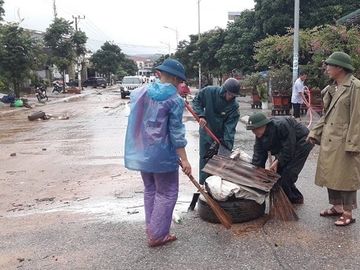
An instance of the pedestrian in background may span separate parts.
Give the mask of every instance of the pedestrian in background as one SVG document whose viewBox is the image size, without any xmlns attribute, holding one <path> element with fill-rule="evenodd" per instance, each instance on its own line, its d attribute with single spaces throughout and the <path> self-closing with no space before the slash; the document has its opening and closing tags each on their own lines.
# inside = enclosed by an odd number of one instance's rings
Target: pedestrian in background
<svg viewBox="0 0 360 270">
<path fill-rule="evenodd" d="M 187 95 L 190 94 L 191 90 L 190 92 L 190 89 L 186 83 L 182 83 L 180 84 L 179 84 L 177 88 L 178 88 L 178 92 L 180 96 L 186 99 Z"/>
<path fill-rule="evenodd" d="M 174 208 L 178 197 L 179 181 L 178 167 L 180 158 L 185 173 L 189 175 L 191 171 L 191 167 L 188 161 L 185 149 L 187 142 L 185 138 L 185 129 L 182 119 L 184 108 L 184 100 L 177 94 L 177 85 L 186 80 L 184 66 L 175 59 L 168 59 L 155 69 L 160 72 L 160 81 L 144 86 L 133 91 L 130 96 L 131 102 L 131 109 L 128 121 L 125 144 L 125 167 L 132 170 L 140 171 L 144 186 L 144 200 L 146 228 L 149 247 L 159 246 L 175 240 L 175 236 L 169 233 Z"/>
<path fill-rule="evenodd" d="M 209 175 L 202 170 L 206 164 L 207 160 L 205 156 L 213 143 L 213 141 L 203 128 L 206 124 L 209 128 L 222 143 L 227 148 L 232 151 L 236 129 L 239 118 L 239 106 L 235 98 L 240 95 L 240 84 L 235 78 L 228 78 L 221 87 L 213 86 L 207 86 L 199 91 L 193 100 L 192 105 L 193 109 L 200 118 L 200 122 L 199 123 L 200 127 L 199 131 L 200 135 L 200 149 L 199 153 L 200 157 L 199 168 L 199 183 L 203 185 L 206 179 Z"/>
<path fill-rule="evenodd" d="M 315 183 L 321 187 L 325 186 L 328 190 L 329 202 L 332 206 L 319 214 L 322 216 L 340 216 L 334 225 L 345 226 L 350 224 L 355 221 L 352 216 L 352 210 L 357 208 L 357 191 L 360 187 L 360 81 L 351 74 L 354 70 L 350 56 L 343 52 L 335 52 L 325 61 L 327 74 L 335 82 L 322 90 L 323 101 L 324 105 L 324 114 L 320 120 L 309 133 L 308 140 L 313 143 L 320 144 L 320 148 L 315 179 Z"/>
<path fill-rule="evenodd" d="M 291 203 L 296 204 L 304 204 L 304 198 L 302 194 L 298 189 L 295 184 L 313 146 L 312 144 L 306 141 L 309 131 L 306 127 L 291 117 L 276 117 L 269 119 L 262 113 L 255 113 L 249 117 L 246 128 L 254 133 L 256 137 L 252 162 L 256 166 L 264 168 L 268 157 L 268 152 L 275 156 L 275 160 L 270 167 L 271 170 L 281 175 L 281 177 L 278 181 Z"/>
<path fill-rule="evenodd" d="M 295 82 L 293 86 L 291 100 L 292 105 L 293 109 L 293 117 L 297 120 L 301 119 L 300 118 L 300 112 L 301 106 L 304 102 L 307 107 L 309 107 L 309 105 L 306 99 L 304 92 L 309 90 L 308 89 L 304 84 L 304 83 L 307 78 L 307 74 L 303 71 L 302 70 L 299 77 Z"/>
</svg>

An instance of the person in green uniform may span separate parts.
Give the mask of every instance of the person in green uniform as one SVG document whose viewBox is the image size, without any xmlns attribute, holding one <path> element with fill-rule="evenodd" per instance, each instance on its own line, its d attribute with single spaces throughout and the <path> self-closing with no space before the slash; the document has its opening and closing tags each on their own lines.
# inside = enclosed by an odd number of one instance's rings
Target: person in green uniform
<svg viewBox="0 0 360 270">
<path fill-rule="evenodd" d="M 326 217 L 331 216 L 338 216 L 338 220 L 334 224 L 338 226 L 346 226 L 355 222 L 355 218 L 353 218 L 353 210 L 357 208 L 357 192 L 360 188 L 360 80 L 353 76 L 352 74 L 355 69 L 350 56 L 343 52 L 333 52 L 325 62 L 327 75 L 334 81 L 321 92 L 323 98 L 324 114 L 317 124 L 312 128 L 308 136 L 308 141 L 314 144 L 319 144 L 320 148 L 315 178 L 315 184 L 319 186 L 327 188 L 330 207 L 320 212 L 320 216 Z"/>
<path fill-rule="evenodd" d="M 234 142 L 234 138 L 237 124 L 239 120 L 240 115 L 238 110 L 239 106 L 235 99 L 240 93 L 240 84 L 235 78 L 228 78 L 221 87 L 215 86 L 208 86 L 200 90 L 193 100 L 192 105 L 194 110 L 200 118 L 199 126 L 200 144 L 199 180 L 200 184 L 204 184 L 205 180 L 209 175 L 201 171 L 206 164 L 207 160 L 205 156 L 213 142 L 213 141 L 208 135 L 203 128 L 206 124 L 215 135 L 228 150 L 232 150 Z"/>
</svg>

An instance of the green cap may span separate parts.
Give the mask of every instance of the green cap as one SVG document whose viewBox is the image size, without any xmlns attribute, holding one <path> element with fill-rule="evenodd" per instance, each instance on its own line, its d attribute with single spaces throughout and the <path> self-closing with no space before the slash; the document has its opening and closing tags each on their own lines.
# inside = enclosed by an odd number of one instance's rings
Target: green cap
<svg viewBox="0 0 360 270">
<path fill-rule="evenodd" d="M 335 52 L 331 54 L 325 62 L 325 64 L 330 65 L 338 66 L 344 68 L 349 69 L 347 70 L 353 71 L 354 69 L 353 65 L 352 67 L 352 62 L 351 57 L 347 54 L 343 52 Z"/>
<path fill-rule="evenodd" d="M 267 125 L 270 121 L 264 114 L 259 112 L 254 114 L 249 117 L 248 122 L 246 126 L 247 131 L 248 130 L 251 130 Z"/>
</svg>

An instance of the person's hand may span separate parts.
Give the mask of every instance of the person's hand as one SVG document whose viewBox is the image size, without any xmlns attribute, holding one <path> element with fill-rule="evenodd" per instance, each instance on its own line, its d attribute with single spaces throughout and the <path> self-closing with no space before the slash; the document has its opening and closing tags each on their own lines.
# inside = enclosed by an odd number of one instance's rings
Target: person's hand
<svg viewBox="0 0 360 270">
<path fill-rule="evenodd" d="M 189 176 L 191 173 L 191 169 L 192 171 L 191 167 L 190 162 L 189 164 L 188 160 L 181 160 L 182 169 L 185 174 Z"/>
<path fill-rule="evenodd" d="M 274 161 L 273 163 L 269 168 L 269 170 L 276 173 L 278 169 L 278 160 Z"/>
<path fill-rule="evenodd" d="M 306 142 L 310 143 L 314 145 L 316 144 L 317 140 L 315 138 L 308 136 L 306 140 Z"/>
<path fill-rule="evenodd" d="M 199 123 L 199 124 L 202 129 L 205 125 L 206 127 L 207 122 L 204 118 L 200 118 Z"/>
</svg>

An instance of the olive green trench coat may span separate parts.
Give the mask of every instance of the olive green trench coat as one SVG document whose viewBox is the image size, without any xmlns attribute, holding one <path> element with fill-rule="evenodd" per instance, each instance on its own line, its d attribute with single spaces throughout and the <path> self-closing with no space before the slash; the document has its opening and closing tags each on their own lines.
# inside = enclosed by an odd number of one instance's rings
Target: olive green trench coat
<svg viewBox="0 0 360 270">
<path fill-rule="evenodd" d="M 350 74 L 344 83 L 337 88 L 333 85 L 327 86 L 322 92 L 324 107 L 324 114 L 319 121 L 309 133 L 309 137 L 315 138 L 320 145 L 320 148 L 315 179 L 315 184 L 319 186 L 324 186 L 331 189 L 343 191 L 352 191 L 360 189 L 360 81 Z M 352 155 L 354 152 L 359 154 Z"/>
</svg>

